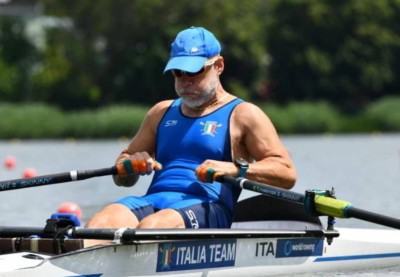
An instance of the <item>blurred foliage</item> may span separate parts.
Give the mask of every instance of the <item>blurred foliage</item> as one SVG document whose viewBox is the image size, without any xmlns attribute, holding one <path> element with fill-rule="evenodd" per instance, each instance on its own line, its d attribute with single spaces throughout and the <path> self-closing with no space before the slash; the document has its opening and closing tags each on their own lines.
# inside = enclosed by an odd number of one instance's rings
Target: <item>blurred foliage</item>
<svg viewBox="0 0 400 277">
<path fill-rule="evenodd" d="M 221 80 L 227 90 L 247 100 L 288 105 L 295 101 L 315 101 L 320 108 L 329 110 L 330 104 L 351 115 L 360 114 L 368 104 L 384 96 L 400 94 L 400 37 L 400 26 L 397 22 L 400 14 L 400 0 L 325 0 L 233 0 L 229 1 L 215 0 L 192 1 L 136 0 L 75 0 L 63 1 L 51 0 L 15 1 L 9 3 L 35 3 L 42 8 L 42 14 L 30 16 L 0 16 L 0 101 L 31 102 L 47 102 L 63 109 L 74 110 L 107 106 L 113 104 L 151 104 L 162 99 L 176 98 L 171 74 L 162 75 L 163 69 L 169 57 L 170 45 L 178 32 L 191 26 L 202 26 L 212 31 L 221 41 L 226 66 Z M 43 36 L 26 32 L 33 26 L 43 31 Z M 297 108 L 301 113 L 301 103 Z"/>
<path fill-rule="evenodd" d="M 343 118 L 336 109 L 329 104 L 325 102 L 310 103 L 304 102 L 298 102 L 294 103 L 290 103 L 284 106 L 269 104 L 259 105 L 266 113 L 274 124 L 279 133 L 313 133 L 334 132 L 338 132 L 343 122 Z"/>
<path fill-rule="evenodd" d="M 372 121 L 376 122 L 376 129 L 382 131 L 392 131 L 400 132 L 400 97 L 388 96 L 375 103 L 372 103 L 366 110 L 366 116 Z"/>
<path fill-rule="evenodd" d="M 38 63 L 37 57 L 38 53 L 34 46 L 27 38 L 25 34 L 25 25 L 24 21 L 18 18 L 0 18 L 0 101 L 19 101 L 30 100 L 32 92 L 30 82 L 30 70 L 37 61 Z"/>
<path fill-rule="evenodd" d="M 35 103 L 27 104 L 5 103 L 0 103 L 0 139 L 12 139 L 16 138 L 31 139 L 54 138 L 67 138 L 71 137 L 80 138 L 105 138 L 132 137 L 139 128 L 143 119 L 149 108 L 145 106 L 126 106 L 114 105 L 107 107 L 91 110 L 72 111 L 66 112 L 48 105 Z"/>
<path fill-rule="evenodd" d="M 0 138 L 4 139 L 19 138 L 45 138 L 62 137 L 64 134 L 65 123 L 63 114 L 59 109 L 42 104 L 33 103 L 31 104 L 14 104 L 0 103 Z"/>
<path fill-rule="evenodd" d="M 311 100 L 322 99 L 327 100 L 340 106 L 349 112 L 357 112 L 369 102 L 389 93 L 400 94 L 400 84 L 399 77 L 400 69 L 398 65 L 400 54 L 400 25 L 396 23 L 400 14 L 400 1 L 394 0 L 377 1 L 373 0 L 331 0 L 327 1 L 311 0 L 289 0 L 285 1 L 271 0 L 270 20 L 266 32 L 268 49 L 273 58 L 269 72 L 272 84 L 272 98 L 280 102 L 284 102 L 296 100 Z"/>
<path fill-rule="evenodd" d="M 80 138 L 111 138 L 126 137 L 131 138 L 138 130 L 149 108 L 150 107 L 132 106 L 126 106 L 115 105 L 107 107 L 101 108 L 94 110 L 88 110 L 66 113 L 65 115 L 67 119 L 68 123 L 65 127 L 64 134 L 68 136 Z"/>
<path fill-rule="evenodd" d="M 139 129 L 146 114 L 151 106 L 125 105 L 112 105 L 107 107 L 74 111 L 63 111 L 52 106 L 34 103 L 30 104 L 0 103 L 0 139 L 39 139 L 46 138 L 50 139 L 69 138 L 92 139 L 115 138 L 131 138 Z M 311 103 L 303 102 L 290 103 L 286 105 L 282 105 L 259 103 L 258 105 L 270 118 L 279 133 L 284 134 L 310 134 L 333 133 L 346 133 L 355 132 L 359 133 L 393 131 L 400 131 L 400 97 L 386 97 L 368 106 L 366 111 L 355 116 L 343 115 L 333 106 L 326 102 Z"/>
<path fill-rule="evenodd" d="M 71 19 L 74 24 L 68 28 L 53 28 L 48 31 L 47 44 L 50 48 L 43 57 L 43 68 L 36 78 L 37 90 L 46 93 L 38 98 L 45 97 L 46 101 L 61 104 L 66 108 L 107 105 L 111 103 L 153 103 L 158 100 L 176 97 L 171 74 L 161 74 L 169 57 L 170 45 L 178 32 L 193 25 L 202 26 L 213 31 L 223 45 L 223 53 L 227 60 L 227 66 L 224 76 L 227 88 L 240 91 L 243 98 L 250 98 L 249 92 L 257 89 L 258 80 L 265 77 L 259 59 L 265 52 L 265 43 L 259 35 L 264 27 L 258 22 L 264 7 L 263 1 L 204 1 L 188 2 L 183 0 L 170 2 L 155 0 L 99 0 L 94 7 L 93 1 L 66 1 L 44 0 L 46 14 Z M 48 72 L 55 70 L 54 65 L 61 72 L 55 76 L 47 77 Z"/>
</svg>

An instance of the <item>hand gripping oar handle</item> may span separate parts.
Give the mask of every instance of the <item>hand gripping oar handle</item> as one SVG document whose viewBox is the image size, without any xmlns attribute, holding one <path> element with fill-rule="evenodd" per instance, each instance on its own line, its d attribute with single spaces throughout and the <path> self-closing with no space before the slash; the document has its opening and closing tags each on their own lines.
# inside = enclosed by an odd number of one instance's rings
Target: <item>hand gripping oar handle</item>
<svg viewBox="0 0 400 277">
<path fill-rule="evenodd" d="M 264 194 L 273 197 L 302 204 L 308 213 L 315 215 L 323 215 L 343 218 L 347 218 L 351 217 L 374 223 L 393 228 L 400 229 L 400 220 L 395 218 L 390 217 L 374 213 L 360 209 L 354 207 L 348 202 L 327 196 L 321 193 L 315 193 L 314 197 L 309 197 L 308 192 L 306 195 L 271 186 L 269 185 L 253 181 L 243 178 L 237 178 L 229 176 L 216 172 L 213 177 L 216 182 L 227 183 L 248 190 Z"/>
<path fill-rule="evenodd" d="M 39 176 L 28 178 L 9 180 L 0 182 L 0 191 L 12 190 L 26 188 L 40 186 L 66 182 L 83 180 L 85 179 L 110 175 L 120 175 L 129 174 L 123 164 L 118 164 L 118 165 L 106 168 L 89 170 L 77 170 L 61 173 L 46 175 Z M 161 164 L 157 163 L 153 167 L 161 167 Z"/>
<path fill-rule="evenodd" d="M 5 191 L 39 186 L 82 180 L 90 178 L 111 175 L 121 175 L 130 174 L 124 165 L 125 164 L 118 164 L 118 165 L 106 168 L 89 170 L 77 170 L 61 173 L 40 176 L 28 178 L 9 180 L 0 182 L 0 191 Z M 154 168 L 155 170 L 159 169 L 163 166 L 159 163 L 155 161 Z M 140 168 L 134 169 L 129 170 L 133 172 L 133 171 L 137 170 L 138 174 L 143 174 L 139 172 Z"/>
</svg>

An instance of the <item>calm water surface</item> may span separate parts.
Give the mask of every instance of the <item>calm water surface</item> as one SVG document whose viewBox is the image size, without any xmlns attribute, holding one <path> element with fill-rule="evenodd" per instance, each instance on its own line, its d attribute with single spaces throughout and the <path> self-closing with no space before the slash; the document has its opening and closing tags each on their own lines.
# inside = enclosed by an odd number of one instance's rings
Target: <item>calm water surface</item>
<svg viewBox="0 0 400 277">
<path fill-rule="evenodd" d="M 379 135 L 288 136 L 282 136 L 282 140 L 290 152 L 298 173 L 298 181 L 293 190 L 302 193 L 307 189 L 328 189 L 335 188 L 337 198 L 348 201 L 358 208 L 394 217 L 400 218 L 400 134 L 385 134 Z M 105 205 L 128 194 L 140 195 L 145 192 L 151 179 L 150 175 L 144 178 L 132 188 L 122 188 L 114 185 L 110 176 L 106 176 L 82 181 L 51 185 L 40 187 L 0 192 L 0 225 L 15 226 L 44 226 L 46 219 L 64 202 L 76 202 L 82 209 L 84 222 Z M 99 141 L 55 141 L 0 141 L 0 159 L 2 163 L 7 155 L 13 155 L 17 160 L 16 166 L 10 170 L 0 166 L 0 181 L 21 178 L 24 170 L 30 167 L 35 168 L 39 175 L 44 175 L 75 170 L 93 169 L 112 166 L 120 151 L 127 145 L 128 141 L 113 140 Z M 337 219 L 336 227 L 379 228 L 387 228 L 355 219 Z M 400 276 L 400 268 L 392 270 L 346 274 L 338 273 L 334 276 Z M 255 193 L 243 192 L 240 198 L 245 198 Z"/>
</svg>

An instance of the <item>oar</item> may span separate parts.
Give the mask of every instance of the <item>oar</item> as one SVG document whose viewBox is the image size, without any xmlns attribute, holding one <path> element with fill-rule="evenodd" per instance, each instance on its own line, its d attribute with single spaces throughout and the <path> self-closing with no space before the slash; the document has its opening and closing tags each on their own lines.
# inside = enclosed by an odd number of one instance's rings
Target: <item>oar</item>
<svg viewBox="0 0 400 277">
<path fill-rule="evenodd" d="M 336 199 L 317 192 L 312 197 L 302 194 L 275 187 L 243 178 L 235 178 L 230 176 L 222 175 L 217 171 L 212 178 L 216 181 L 227 183 L 252 191 L 298 203 L 303 204 L 308 212 L 313 213 L 315 211 L 322 215 L 332 216 L 342 218 L 347 218 L 354 217 L 366 221 L 398 229 L 400 229 L 400 220 L 398 219 L 355 208 L 348 202 Z M 126 171 L 122 164 L 120 165 L 101 169 L 73 171 L 55 174 L 45 175 L 29 178 L 9 180 L 0 183 L 0 191 L 19 189 L 47 185 L 72 181 L 84 180 L 85 179 L 109 175 L 126 174 Z"/>
<path fill-rule="evenodd" d="M 216 182 L 227 183 L 248 190 L 264 194 L 269 196 L 303 204 L 308 213 L 315 214 L 324 215 L 342 218 L 355 218 L 385 226 L 400 229 L 400 220 L 395 218 L 390 217 L 367 211 L 353 207 L 351 203 L 327 196 L 325 192 L 317 191 L 316 192 L 308 191 L 305 195 L 253 181 L 243 178 L 236 178 L 229 176 L 220 174 L 216 172 L 213 177 Z"/>
<path fill-rule="evenodd" d="M 115 166 L 111 166 L 113 167 L 99 169 L 89 170 L 72 171 L 68 172 L 46 175 L 39 176 L 35 177 L 2 181 L 0 184 L 0 191 L 12 190 L 40 186 L 53 184 L 66 182 L 82 180 L 94 177 L 106 176 L 107 175 L 117 174 L 121 171 Z"/>
<path fill-rule="evenodd" d="M 89 170 L 76 170 L 67 172 L 45 175 L 28 178 L 18 179 L 9 180 L 0 182 L 0 191 L 12 190 L 25 188 L 41 186 L 67 182 L 74 181 L 84 180 L 90 178 L 111 175 L 119 175 L 128 173 L 126 169 L 123 164 L 118 164 L 118 165 L 106 168 L 97 169 Z M 162 165 L 156 161 L 154 167 L 161 167 Z"/>
</svg>

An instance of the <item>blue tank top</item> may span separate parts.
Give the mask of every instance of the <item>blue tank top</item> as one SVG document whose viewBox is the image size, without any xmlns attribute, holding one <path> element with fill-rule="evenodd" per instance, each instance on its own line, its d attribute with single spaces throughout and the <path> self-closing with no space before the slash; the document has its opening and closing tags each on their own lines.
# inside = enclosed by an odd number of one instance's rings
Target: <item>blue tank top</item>
<svg viewBox="0 0 400 277">
<path fill-rule="evenodd" d="M 172 103 L 160 122 L 157 129 L 156 158 L 163 166 L 163 170 L 155 172 L 152 182 L 146 195 L 165 191 L 180 192 L 186 194 L 194 195 L 208 202 L 213 202 L 218 201 L 223 203 L 233 212 L 234 206 L 240 194 L 241 190 L 228 184 L 224 184 L 216 182 L 212 183 L 204 183 L 200 182 L 195 174 L 195 171 L 199 165 L 207 159 L 211 159 L 225 161 L 232 161 L 230 135 L 229 128 L 230 116 L 235 106 L 244 101 L 240 99 L 235 99 L 210 114 L 200 117 L 193 118 L 183 115 L 180 108 L 182 100 L 181 97 Z"/>
</svg>

